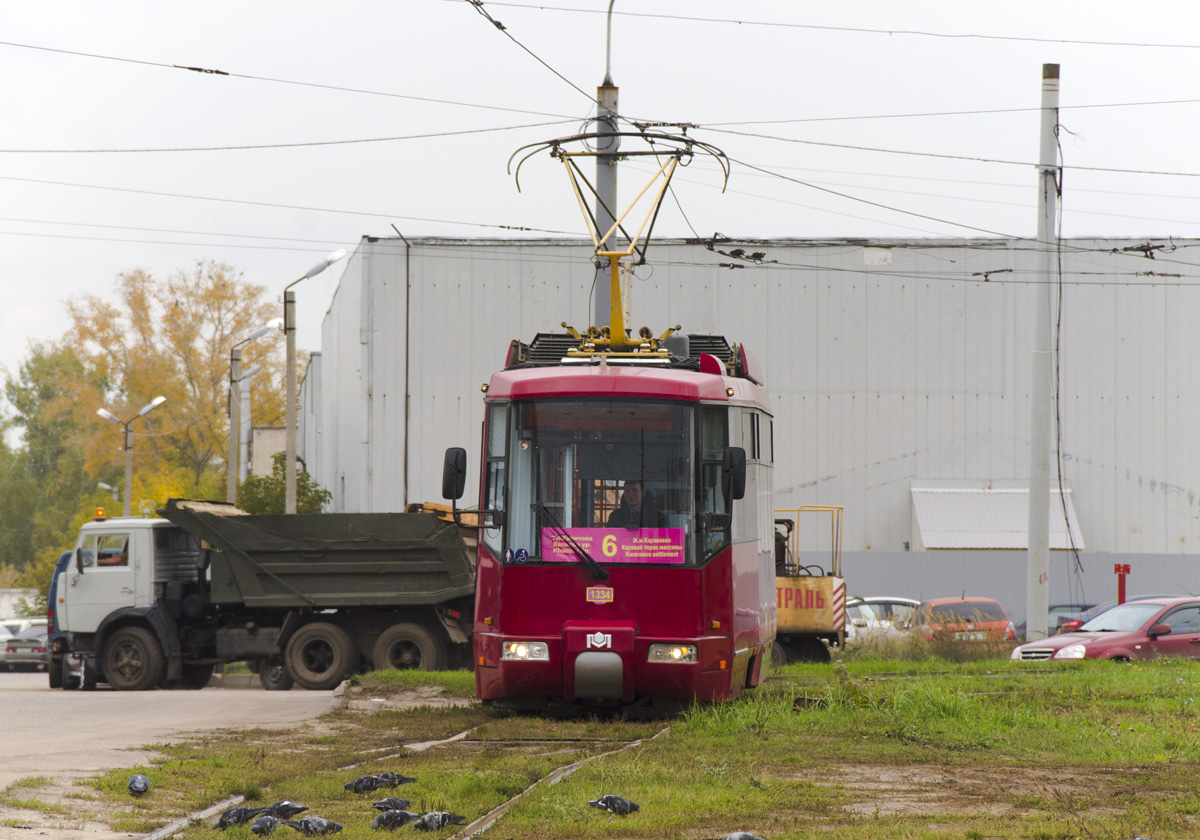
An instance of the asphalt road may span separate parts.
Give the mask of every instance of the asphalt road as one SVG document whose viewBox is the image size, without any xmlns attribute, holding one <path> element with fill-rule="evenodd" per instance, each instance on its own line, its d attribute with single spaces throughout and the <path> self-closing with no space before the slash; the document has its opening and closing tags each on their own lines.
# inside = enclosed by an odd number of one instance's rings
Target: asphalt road
<svg viewBox="0 0 1200 840">
<path fill-rule="evenodd" d="M 268 692 L 258 688 L 208 688 L 198 691 L 119 692 L 101 688 L 91 692 L 51 690 L 45 673 L 0 673 L 0 791 L 24 776 L 48 776 L 60 782 L 94 775 L 109 769 L 129 766 L 143 760 L 149 753 L 139 748 L 158 743 L 169 743 L 199 732 L 241 728 L 294 726 L 313 719 L 332 708 L 336 701 L 332 691 L 308 691 Z"/>
</svg>

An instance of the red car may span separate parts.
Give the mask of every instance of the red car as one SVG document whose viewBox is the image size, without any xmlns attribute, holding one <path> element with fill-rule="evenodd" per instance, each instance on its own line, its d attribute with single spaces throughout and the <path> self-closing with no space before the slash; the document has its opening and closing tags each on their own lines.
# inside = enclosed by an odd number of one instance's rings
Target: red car
<svg viewBox="0 0 1200 840">
<path fill-rule="evenodd" d="M 920 603 L 909 626 L 928 640 L 939 639 L 959 641 L 1017 641 L 1016 630 L 1007 612 L 999 602 L 990 598 L 961 597 L 925 600 Z"/>
<path fill-rule="evenodd" d="M 1200 597 L 1172 597 L 1135 601 L 1115 606 L 1091 619 L 1075 631 L 1024 644 L 1015 648 L 1011 656 L 1013 661 L 1079 660 L 1084 658 L 1118 660 L 1151 659 L 1160 656 L 1200 658 Z"/>
</svg>

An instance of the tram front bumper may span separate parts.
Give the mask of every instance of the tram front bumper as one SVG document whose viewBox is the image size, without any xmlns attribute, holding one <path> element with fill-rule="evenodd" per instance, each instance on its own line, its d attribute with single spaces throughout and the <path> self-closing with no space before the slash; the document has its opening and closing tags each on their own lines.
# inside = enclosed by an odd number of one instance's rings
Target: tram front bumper
<svg viewBox="0 0 1200 840">
<path fill-rule="evenodd" d="M 632 703 L 637 697 L 649 695 L 686 699 L 716 700 L 729 698 L 734 660 L 729 638 L 712 637 L 677 640 L 638 638 L 632 625 L 583 623 L 569 623 L 561 636 L 513 635 L 476 633 L 474 638 L 477 694 L 482 701 L 524 697 L 560 698 L 568 702 Z"/>
</svg>

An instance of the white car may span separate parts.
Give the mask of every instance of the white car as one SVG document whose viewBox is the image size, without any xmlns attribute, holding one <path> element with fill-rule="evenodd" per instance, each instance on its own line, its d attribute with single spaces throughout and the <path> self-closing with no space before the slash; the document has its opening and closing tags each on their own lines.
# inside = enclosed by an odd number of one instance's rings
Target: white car
<svg viewBox="0 0 1200 840">
<path fill-rule="evenodd" d="M 863 641 L 869 638 L 877 639 L 902 638 L 919 602 L 908 598 L 878 596 L 851 599 L 847 605 L 846 645 Z"/>
</svg>

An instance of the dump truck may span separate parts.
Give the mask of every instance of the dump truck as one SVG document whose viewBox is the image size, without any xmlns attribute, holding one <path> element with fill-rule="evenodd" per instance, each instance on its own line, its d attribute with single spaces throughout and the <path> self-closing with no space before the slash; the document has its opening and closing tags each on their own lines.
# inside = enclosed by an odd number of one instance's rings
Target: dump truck
<svg viewBox="0 0 1200 840">
<path fill-rule="evenodd" d="M 81 527 L 70 561 L 56 574 L 54 612 L 58 628 L 51 642 L 51 687 L 91 689 L 100 681 L 120 690 L 205 687 L 218 664 L 246 660 L 267 689 L 329 689 L 364 667 L 435 670 L 469 664 L 475 578 L 474 563 L 459 525 L 436 512 L 249 515 L 226 503 L 171 499 L 156 518 L 106 518 L 102 512 Z"/>
<path fill-rule="evenodd" d="M 776 509 L 776 636 L 772 659 L 778 664 L 796 661 L 827 662 L 831 660 L 830 647 L 843 647 L 845 640 L 846 605 L 846 588 L 841 568 L 841 542 L 842 506 L 824 505 L 804 505 L 791 509 Z M 802 527 L 822 514 L 829 514 L 830 553 L 828 562 L 806 563 L 801 561 L 800 540 Z"/>
</svg>

